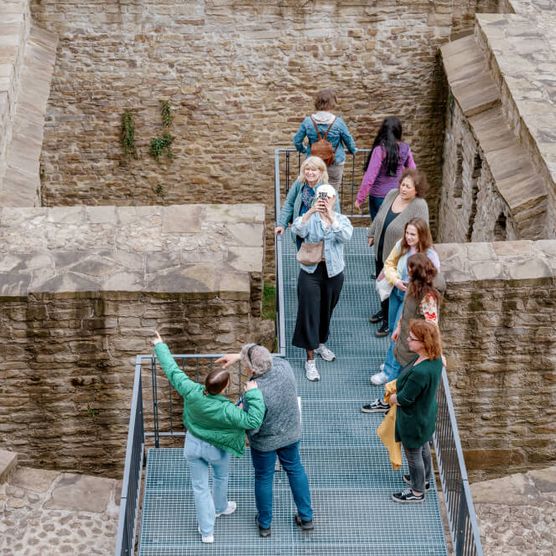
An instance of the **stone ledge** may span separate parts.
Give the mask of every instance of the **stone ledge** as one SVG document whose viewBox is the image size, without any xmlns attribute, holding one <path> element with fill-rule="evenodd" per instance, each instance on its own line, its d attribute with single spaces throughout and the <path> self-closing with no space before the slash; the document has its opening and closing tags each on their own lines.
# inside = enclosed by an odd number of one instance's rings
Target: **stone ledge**
<svg viewBox="0 0 556 556">
<path fill-rule="evenodd" d="M 264 254 L 264 207 L 260 205 L 173 205 L 175 206 L 108 207 L 0 208 L 0 294 L 4 297 L 23 297 L 33 293 L 55 293 L 101 291 L 114 291 L 203 294 L 216 293 L 224 295 L 239 294 L 249 296 L 251 288 L 250 279 L 252 273 L 262 273 Z"/>
<path fill-rule="evenodd" d="M 538 241 L 523 240 L 514 241 L 483 243 L 439 244 L 435 246 L 439 254 L 443 273 L 448 283 L 456 283 L 504 280 L 554 280 L 556 276 L 556 240 L 544 240 Z"/>
<path fill-rule="evenodd" d="M 522 15 L 506 14 L 477 14 L 476 37 L 487 56 L 492 75 L 497 87 L 501 92 L 501 100 L 506 116 L 513 120 L 522 144 L 527 146 L 537 163 L 544 166 L 544 173 L 554 189 L 556 181 L 556 142 L 553 131 L 556 125 L 556 100 L 554 96 L 554 75 L 556 75 L 556 62 L 554 41 L 556 25 L 556 16 L 553 3 L 551 9 L 543 9 L 540 2 L 528 2 L 529 5 L 536 5 L 533 10 L 522 11 Z M 513 3 L 521 8 L 526 4 L 520 0 Z"/>
<path fill-rule="evenodd" d="M 0 484 L 7 481 L 10 477 L 14 471 L 17 465 L 17 453 L 12 452 L 0 449 Z"/>
</svg>

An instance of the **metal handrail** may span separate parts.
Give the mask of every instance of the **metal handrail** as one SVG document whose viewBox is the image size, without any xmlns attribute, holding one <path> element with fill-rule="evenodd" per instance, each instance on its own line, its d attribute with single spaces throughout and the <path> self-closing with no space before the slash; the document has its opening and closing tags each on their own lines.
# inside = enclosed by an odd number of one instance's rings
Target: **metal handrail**
<svg viewBox="0 0 556 556">
<path fill-rule="evenodd" d="M 342 182 L 338 190 L 342 213 L 352 219 L 365 219 L 369 216 L 365 207 L 360 213 L 354 205 L 363 174 L 364 159 L 370 149 L 363 148 L 357 150 L 355 155 L 346 152 L 346 160 Z M 302 155 L 293 148 L 289 147 L 280 147 L 275 149 L 275 219 L 278 219 L 281 197 L 285 197 L 298 175 L 302 161 Z M 295 175 L 292 171 L 292 159 L 297 161 Z"/>
<path fill-rule="evenodd" d="M 143 411 L 141 368 L 142 357 L 138 356 L 136 360 L 134 382 L 130 415 L 122 491 L 116 545 L 116 556 L 129 556 L 134 553 L 136 526 L 136 519 L 141 489 L 142 470 L 144 463 L 144 451 L 145 441 Z"/>
<path fill-rule="evenodd" d="M 438 405 L 438 413 L 435 433 L 433 437 L 437 463 L 447 514 L 452 542 L 456 556 L 483 556 L 479 529 L 473 504 L 457 422 L 446 371 L 443 367 L 441 382 L 438 389 L 437 399 Z"/>
</svg>

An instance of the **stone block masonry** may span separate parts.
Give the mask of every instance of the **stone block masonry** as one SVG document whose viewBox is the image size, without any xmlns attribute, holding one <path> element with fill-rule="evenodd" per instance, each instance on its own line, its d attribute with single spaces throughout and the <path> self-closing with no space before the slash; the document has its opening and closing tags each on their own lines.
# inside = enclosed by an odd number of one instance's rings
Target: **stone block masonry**
<svg viewBox="0 0 556 556">
<path fill-rule="evenodd" d="M 42 160 L 43 201 L 49 206 L 75 204 L 155 204 L 209 202 L 261 202 L 273 207 L 273 147 L 288 145 L 303 116 L 313 109 L 312 97 L 320 87 L 336 87 L 340 100 L 339 112 L 344 116 L 359 146 L 368 146 L 383 117 L 394 114 L 401 116 L 419 167 L 427 173 L 433 186 L 430 196 L 433 224 L 439 191 L 444 110 L 444 94 L 436 49 L 453 33 L 471 25 L 475 10 L 496 11 L 498 1 L 467 2 L 410 0 L 377 2 L 326 0 L 319 3 L 197 0 L 185 2 L 150 0 L 140 3 L 99 0 L 92 2 L 42 0 L 31 3 L 35 22 L 59 34 L 60 40 L 48 109 Z M 171 131 L 175 136 L 173 161 L 154 162 L 147 154 L 150 139 L 161 132 L 159 99 L 169 99 L 176 112 Z M 134 111 L 140 159 L 123 162 L 119 142 L 121 115 L 126 108 Z"/>
<path fill-rule="evenodd" d="M 247 341 L 262 341 L 265 329 L 260 322 L 260 301 L 262 286 L 264 208 L 260 205 L 209 206 L 193 205 L 160 207 L 79 207 L 0 210 L 0 296 L 0 447 L 19 452 L 21 463 L 48 468 L 120 476 L 123 466 L 135 356 L 150 353 L 152 335 L 158 328 L 175 353 L 218 353 L 234 351 Z"/>
<path fill-rule="evenodd" d="M 555 434 L 556 412 L 554 401 L 556 394 L 556 343 L 553 338 L 556 325 L 556 240 L 456 244 L 440 244 L 438 249 L 448 285 L 441 317 L 441 327 L 448 364 L 448 371 L 466 463 L 472 481 L 550 465 L 556 460 Z"/>
</svg>

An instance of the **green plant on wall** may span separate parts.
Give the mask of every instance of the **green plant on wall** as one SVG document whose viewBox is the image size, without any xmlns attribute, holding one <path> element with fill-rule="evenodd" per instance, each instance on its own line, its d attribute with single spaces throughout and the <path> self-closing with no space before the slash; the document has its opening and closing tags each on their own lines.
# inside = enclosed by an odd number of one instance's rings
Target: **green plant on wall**
<svg viewBox="0 0 556 556">
<path fill-rule="evenodd" d="M 121 144 L 125 158 L 133 158 L 137 159 L 138 155 L 135 140 L 135 126 L 133 114 L 131 110 L 125 110 L 122 116 L 121 131 Z"/>
<path fill-rule="evenodd" d="M 174 119 L 172 108 L 168 100 L 160 101 L 160 112 L 163 129 L 165 130 L 163 134 L 155 137 L 150 140 L 149 154 L 159 162 L 162 155 L 169 159 L 173 159 L 172 145 L 174 138 L 170 132 L 168 131 Z"/>
<path fill-rule="evenodd" d="M 166 194 L 166 191 L 163 185 L 161 184 L 157 184 L 154 188 L 153 190 L 156 195 L 162 198 L 164 198 Z"/>
<path fill-rule="evenodd" d="M 173 153 L 171 147 L 174 137 L 169 133 L 167 132 L 162 135 L 155 137 L 151 139 L 149 151 L 150 155 L 158 161 L 162 157 L 160 156 L 164 155 L 171 160 L 173 157 Z"/>
<path fill-rule="evenodd" d="M 164 128 L 169 128 L 172 123 L 173 119 L 173 115 L 171 106 L 169 101 L 165 100 L 160 102 L 160 110 L 162 122 Z"/>
</svg>

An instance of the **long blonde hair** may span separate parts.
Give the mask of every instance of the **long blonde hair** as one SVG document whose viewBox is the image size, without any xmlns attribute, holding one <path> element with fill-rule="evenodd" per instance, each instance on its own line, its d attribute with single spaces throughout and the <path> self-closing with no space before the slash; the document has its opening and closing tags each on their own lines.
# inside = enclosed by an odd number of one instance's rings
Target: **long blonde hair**
<svg viewBox="0 0 556 556">
<path fill-rule="evenodd" d="M 303 183 L 306 183 L 304 172 L 307 167 L 310 166 L 317 170 L 321 171 L 321 177 L 318 183 L 320 184 L 324 183 L 328 183 L 329 178 L 326 165 L 323 160 L 318 157 L 314 156 L 309 156 L 301 165 L 298 180 Z"/>
</svg>

